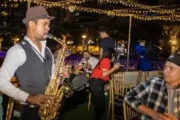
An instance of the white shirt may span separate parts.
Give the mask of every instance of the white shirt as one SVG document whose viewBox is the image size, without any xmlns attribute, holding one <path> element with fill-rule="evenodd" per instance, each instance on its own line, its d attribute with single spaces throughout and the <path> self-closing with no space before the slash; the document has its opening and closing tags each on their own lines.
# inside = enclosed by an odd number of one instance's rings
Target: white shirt
<svg viewBox="0 0 180 120">
<path fill-rule="evenodd" d="M 0 91 L 13 98 L 19 101 L 24 102 L 25 102 L 27 98 L 29 95 L 30 94 L 26 92 L 21 90 L 20 89 L 15 87 L 10 81 L 18 67 L 19 67 L 24 64 L 27 58 L 24 49 L 18 44 L 15 45 L 9 49 L 7 53 L 2 66 L 0 70 Z M 42 51 L 40 52 L 36 45 L 27 37 L 25 35 L 24 39 L 26 40 L 32 45 L 35 50 L 34 50 L 42 61 L 43 61 L 43 58 L 45 55 L 46 41 L 41 41 L 42 47 Z M 41 58 L 40 55 L 38 55 L 41 54 L 42 56 Z M 38 53 L 36 52 L 39 52 L 39 54 Z"/>
<path fill-rule="evenodd" d="M 174 115 L 174 107 L 175 109 L 174 103 L 174 99 L 176 92 L 176 90 L 175 89 L 171 87 L 167 84 L 168 100 L 168 113 L 172 115 Z"/>
<path fill-rule="evenodd" d="M 90 56 L 90 57 L 87 62 L 88 63 L 92 66 L 92 68 L 93 70 L 99 61 L 96 57 Z M 79 65 L 83 65 L 81 64 L 86 63 L 86 61 L 84 57 L 80 62 Z M 87 71 L 90 72 L 92 71 Z"/>
</svg>

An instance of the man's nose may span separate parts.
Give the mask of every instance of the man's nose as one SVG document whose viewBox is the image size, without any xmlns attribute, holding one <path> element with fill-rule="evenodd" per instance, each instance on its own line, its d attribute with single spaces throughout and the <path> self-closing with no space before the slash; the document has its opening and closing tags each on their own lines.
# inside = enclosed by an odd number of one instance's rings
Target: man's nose
<svg viewBox="0 0 180 120">
<path fill-rule="evenodd" d="M 165 75 L 169 73 L 169 69 L 168 68 L 164 68 L 163 73 L 164 75 L 165 73 Z"/>
<path fill-rule="evenodd" d="M 47 32 L 49 32 L 50 28 L 50 26 L 48 24 L 46 27 Z"/>
<path fill-rule="evenodd" d="M 49 33 L 50 28 L 49 25 L 47 28 L 47 29 Z"/>
</svg>

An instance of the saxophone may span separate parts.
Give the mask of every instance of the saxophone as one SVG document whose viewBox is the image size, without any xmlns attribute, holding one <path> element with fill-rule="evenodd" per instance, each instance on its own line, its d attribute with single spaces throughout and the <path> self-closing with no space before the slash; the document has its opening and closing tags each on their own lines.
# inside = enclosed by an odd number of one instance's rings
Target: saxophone
<svg viewBox="0 0 180 120">
<path fill-rule="evenodd" d="M 52 38 L 60 44 L 62 45 L 62 49 L 59 52 L 57 56 L 57 60 L 55 64 L 54 70 L 54 74 L 52 75 L 49 83 L 48 86 L 45 91 L 45 95 L 52 96 L 51 100 L 50 100 L 49 104 L 44 105 L 40 107 L 39 112 L 39 114 L 41 118 L 41 120 L 52 120 L 56 118 L 59 113 L 59 110 L 62 106 L 64 100 L 66 96 L 66 95 L 71 94 L 73 90 L 72 89 L 68 84 L 63 83 L 64 79 L 61 75 L 62 73 L 62 68 L 64 64 L 64 60 L 66 55 L 66 46 L 65 42 L 66 36 L 63 36 L 63 40 L 60 41 L 56 39 L 57 38 L 52 36 L 52 35 L 49 35 L 50 40 Z"/>
</svg>

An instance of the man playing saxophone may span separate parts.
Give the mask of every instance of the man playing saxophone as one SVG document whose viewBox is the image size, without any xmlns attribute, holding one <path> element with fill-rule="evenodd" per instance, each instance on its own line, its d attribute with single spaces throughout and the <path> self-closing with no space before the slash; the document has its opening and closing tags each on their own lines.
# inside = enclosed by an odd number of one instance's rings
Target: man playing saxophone
<svg viewBox="0 0 180 120">
<path fill-rule="evenodd" d="M 0 91 L 9 96 L 23 103 L 21 114 L 21 120 L 40 120 L 38 113 L 39 106 L 41 106 L 49 102 L 50 98 L 51 97 L 43 95 L 48 84 L 52 73 L 53 63 L 53 56 L 50 50 L 46 45 L 46 39 L 48 36 L 50 21 L 55 17 L 49 15 L 45 8 L 41 6 L 35 6 L 28 9 L 26 13 L 26 17 L 23 19 L 23 23 L 25 24 L 27 28 L 26 35 L 22 41 L 11 48 L 8 51 L 2 66 L 0 70 Z M 13 86 L 10 80 L 15 74 L 18 78 L 20 85 L 20 89 Z"/>
</svg>

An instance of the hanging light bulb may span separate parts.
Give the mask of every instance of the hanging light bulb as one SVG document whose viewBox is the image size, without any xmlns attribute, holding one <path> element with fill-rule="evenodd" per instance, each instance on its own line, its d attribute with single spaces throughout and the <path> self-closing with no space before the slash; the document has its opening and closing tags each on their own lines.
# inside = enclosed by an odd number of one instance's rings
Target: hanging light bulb
<svg viewBox="0 0 180 120">
<path fill-rule="evenodd" d="M 7 16 L 9 14 L 5 11 L 3 11 L 0 13 L 4 16 Z"/>
<path fill-rule="evenodd" d="M 68 5 L 68 9 L 70 12 L 74 12 L 75 10 L 75 6 L 70 5 L 69 7 Z"/>
</svg>

